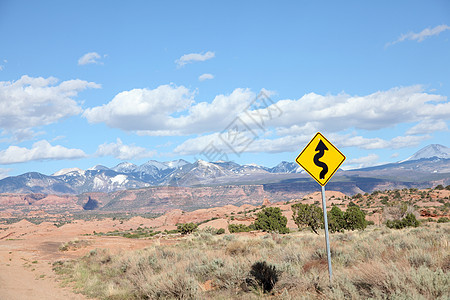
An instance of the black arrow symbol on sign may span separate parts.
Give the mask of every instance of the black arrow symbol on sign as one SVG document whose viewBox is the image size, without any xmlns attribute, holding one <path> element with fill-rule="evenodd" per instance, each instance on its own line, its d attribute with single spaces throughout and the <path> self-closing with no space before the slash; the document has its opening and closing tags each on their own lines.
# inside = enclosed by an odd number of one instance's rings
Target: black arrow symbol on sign
<svg viewBox="0 0 450 300">
<path fill-rule="evenodd" d="M 328 166 L 324 163 L 318 160 L 324 156 L 325 151 L 329 150 L 328 149 L 324 143 L 320 140 L 315 150 L 320 152 L 316 153 L 313 159 L 314 164 L 321 168 L 322 168 L 322 170 L 319 175 L 320 179 L 324 179 L 325 176 L 328 171 Z"/>
</svg>

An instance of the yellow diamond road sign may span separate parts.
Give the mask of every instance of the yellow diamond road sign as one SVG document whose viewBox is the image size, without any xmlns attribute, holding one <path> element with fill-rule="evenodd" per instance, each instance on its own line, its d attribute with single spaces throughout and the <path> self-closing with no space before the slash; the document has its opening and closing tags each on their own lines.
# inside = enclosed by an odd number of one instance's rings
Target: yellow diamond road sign
<svg viewBox="0 0 450 300">
<path fill-rule="evenodd" d="M 318 132 L 296 159 L 296 162 L 310 174 L 320 185 L 325 186 L 329 180 L 339 168 L 346 158 L 342 153 L 319 132 Z"/>
</svg>

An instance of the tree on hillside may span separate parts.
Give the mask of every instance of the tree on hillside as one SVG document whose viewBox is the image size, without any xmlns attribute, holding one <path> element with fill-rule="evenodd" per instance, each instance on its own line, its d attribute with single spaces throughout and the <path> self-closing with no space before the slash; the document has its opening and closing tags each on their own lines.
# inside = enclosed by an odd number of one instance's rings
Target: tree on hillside
<svg viewBox="0 0 450 300">
<path fill-rule="evenodd" d="M 268 232 L 276 232 L 284 234 L 289 232 L 289 229 L 286 227 L 287 223 L 287 218 L 281 214 L 281 209 L 277 207 L 267 207 L 260 211 L 257 215 L 257 219 L 254 224 L 255 228 L 258 230 L 262 230 Z"/>
<path fill-rule="evenodd" d="M 317 229 L 318 229 L 324 226 L 323 216 L 322 209 L 317 206 L 313 204 L 310 205 L 306 204 L 298 203 L 291 206 L 293 213 L 293 219 L 296 224 L 299 228 L 302 226 L 306 226 L 310 227 L 312 231 L 318 234 Z"/>
<path fill-rule="evenodd" d="M 344 214 L 340 208 L 336 206 L 333 206 L 331 210 L 327 213 L 328 221 L 328 229 L 329 229 L 331 233 L 338 232 L 340 232 L 344 230 L 346 226 L 346 222 L 344 218 Z"/>
<path fill-rule="evenodd" d="M 360 210 L 359 206 L 354 205 L 356 206 L 349 206 L 343 215 L 345 222 L 345 228 L 348 230 L 357 230 L 355 229 L 364 230 L 367 226 L 367 222 L 365 219 L 365 214 L 364 212 Z"/>
</svg>

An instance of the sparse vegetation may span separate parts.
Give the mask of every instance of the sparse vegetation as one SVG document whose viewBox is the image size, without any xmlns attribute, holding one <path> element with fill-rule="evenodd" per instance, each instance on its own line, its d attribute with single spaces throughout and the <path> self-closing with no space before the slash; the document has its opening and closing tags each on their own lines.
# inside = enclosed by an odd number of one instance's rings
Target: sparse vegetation
<svg viewBox="0 0 450 300">
<path fill-rule="evenodd" d="M 59 251 L 65 251 L 74 250 L 88 246 L 90 243 L 89 241 L 85 240 L 80 240 L 76 239 L 62 244 L 59 247 Z"/>
<path fill-rule="evenodd" d="M 187 223 L 183 224 L 178 224 L 177 226 L 177 230 L 182 234 L 189 234 L 195 231 L 198 227 L 198 225 L 194 223 Z"/>
<path fill-rule="evenodd" d="M 327 213 L 330 233 L 341 232 L 330 235 L 332 260 L 335 282 L 333 289 L 329 289 L 326 271 L 326 256 L 322 233 L 318 236 L 306 230 L 292 230 L 289 235 L 282 234 L 287 222 L 281 211 L 292 207 L 294 221 L 300 229 L 307 226 L 317 233 L 323 226 L 323 213 L 321 207 L 291 201 L 289 205 L 272 204 L 264 208 L 245 207 L 225 214 L 219 210 L 210 215 L 190 219 L 190 212 L 185 213 L 184 220 L 195 220 L 199 223 L 178 224 L 177 229 L 158 231 L 157 227 L 151 228 L 159 222 L 127 221 L 136 214 L 109 214 L 107 233 L 95 232 L 89 239 L 95 240 L 97 236 L 119 236 L 134 239 L 158 239 L 136 243 L 140 245 L 148 245 L 149 249 L 120 253 L 99 249 L 91 251 L 89 255 L 79 260 L 55 263 L 54 269 L 66 282 L 85 295 L 102 299 L 309 299 L 446 299 L 450 292 L 448 287 L 449 283 L 450 258 L 448 254 L 449 218 L 450 205 L 447 187 L 437 187 L 429 189 L 402 189 L 361 194 L 350 197 L 346 196 L 332 197 L 331 210 Z M 100 220 L 106 216 L 89 212 L 87 217 L 64 215 L 59 219 L 50 219 L 47 228 L 57 229 L 50 224 L 63 225 L 77 219 Z M 73 240 L 60 245 L 60 251 L 73 251 L 88 245 L 83 241 Z M 230 234 L 225 234 L 225 230 L 204 225 L 217 219 L 221 220 L 210 224 L 242 223 L 228 225 Z M 29 271 L 42 265 L 41 259 L 33 261 L 34 257 L 23 264 Z M 27 236 L 3 234 L 3 226 L 0 230 L 4 241 L 26 239 Z M 308 196 L 304 199 L 310 203 L 320 203 L 316 199 Z M 40 216 L 32 216 L 33 223 L 39 223 Z M 270 232 L 270 235 L 260 232 L 244 233 L 255 230 Z M 72 257 L 83 250 L 66 255 Z M 116 239 L 125 244 L 134 242 Z M 90 227 L 89 232 L 94 230 L 102 227 Z M 417 218 L 421 215 L 420 228 Z M 231 233 L 245 232 L 237 236 Z M 366 215 L 373 221 L 366 221 Z M 367 224 L 377 224 L 367 228 Z"/>
<path fill-rule="evenodd" d="M 136 239 L 143 238 L 149 238 L 161 233 L 161 231 L 154 231 L 153 229 L 145 227 L 139 227 L 135 230 L 131 228 L 128 230 L 124 230 L 122 231 L 116 230 L 104 233 L 100 232 L 95 232 L 94 230 L 93 234 L 99 236 L 119 236 L 127 238 L 132 238 Z M 176 234 L 179 231 L 175 230 Z"/>
<path fill-rule="evenodd" d="M 291 299 L 447 299 L 450 292 L 450 257 L 448 253 L 448 240 L 450 229 L 448 224 L 429 223 L 421 227 L 398 230 L 371 228 L 364 231 L 356 231 L 330 236 L 334 281 L 333 288 L 329 286 L 323 237 L 307 232 L 299 232 L 287 235 L 267 235 L 259 237 L 224 235 L 214 235 L 199 232 L 185 237 L 175 245 L 155 246 L 141 250 L 113 254 L 106 250 L 97 249 L 78 260 L 55 262 L 53 268 L 63 281 L 72 285 L 75 290 L 88 296 L 103 299 L 258 299 L 262 298 Z"/>
<path fill-rule="evenodd" d="M 331 233 L 338 232 L 342 232 L 345 230 L 364 230 L 368 224 L 365 218 L 365 213 L 357 205 L 352 202 L 350 202 L 346 211 L 344 213 L 338 206 L 333 206 L 331 210 L 327 212 L 328 228 Z M 293 213 L 293 219 L 297 226 L 300 228 L 307 225 L 312 231 L 318 234 L 317 230 L 324 227 L 323 213 L 322 209 L 315 205 L 311 205 L 298 203 L 291 206 Z"/>
<path fill-rule="evenodd" d="M 400 220 L 396 220 L 392 221 L 388 220 L 385 225 L 389 228 L 401 229 L 407 227 L 417 227 L 421 224 L 420 223 L 416 218 L 414 214 L 410 213 Z"/>
<path fill-rule="evenodd" d="M 245 232 L 249 232 L 256 229 L 254 225 L 254 224 L 247 226 L 243 224 L 229 224 L 228 227 L 229 232 L 232 233 Z"/>
</svg>

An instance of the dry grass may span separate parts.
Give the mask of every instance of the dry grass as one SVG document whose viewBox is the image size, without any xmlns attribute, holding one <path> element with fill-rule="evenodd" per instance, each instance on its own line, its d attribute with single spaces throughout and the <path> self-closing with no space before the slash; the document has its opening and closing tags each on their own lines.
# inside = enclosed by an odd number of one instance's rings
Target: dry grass
<svg viewBox="0 0 450 300">
<path fill-rule="evenodd" d="M 85 247 L 91 244 L 90 243 L 90 242 L 86 240 L 80 240 L 76 239 L 65 243 L 62 243 L 59 247 L 59 251 L 65 251 L 74 250 Z"/>
<path fill-rule="evenodd" d="M 96 250 L 79 260 L 55 264 L 55 270 L 79 291 L 89 296 L 104 299 L 257 299 L 265 297 L 279 299 L 450 299 L 450 254 L 448 242 L 450 224 L 430 224 L 418 228 L 399 230 L 390 230 L 384 227 L 371 227 L 365 231 L 331 235 L 332 260 L 334 280 L 333 287 L 329 286 L 324 236 L 303 232 L 286 235 L 266 235 L 262 237 L 247 237 L 234 235 L 216 236 L 203 232 L 191 235 L 176 245 L 168 246 L 156 246 L 142 250 L 112 255 L 106 250 Z M 262 289 L 252 285 L 251 266 L 258 261 L 265 261 L 276 268 L 280 275 L 271 294 L 264 294 Z"/>
</svg>

